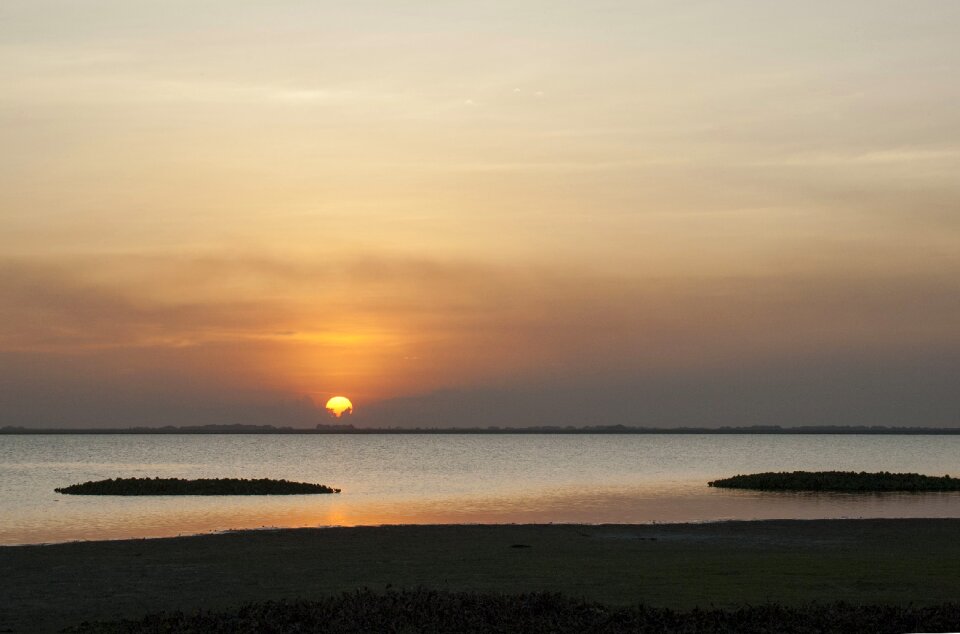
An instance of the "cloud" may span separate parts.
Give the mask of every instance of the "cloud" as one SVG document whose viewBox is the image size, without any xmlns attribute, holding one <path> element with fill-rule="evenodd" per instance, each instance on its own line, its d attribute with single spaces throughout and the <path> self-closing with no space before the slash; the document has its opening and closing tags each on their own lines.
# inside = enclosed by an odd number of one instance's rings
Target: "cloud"
<svg viewBox="0 0 960 634">
<path fill-rule="evenodd" d="M 960 149 L 955 148 L 901 147 L 896 147 L 856 153 L 802 153 L 798 155 L 785 157 L 777 161 L 761 162 L 754 164 L 758 166 L 774 164 L 804 166 L 878 165 L 889 164 L 907 164 L 917 162 L 946 162 L 952 164 L 960 160 Z"/>
</svg>

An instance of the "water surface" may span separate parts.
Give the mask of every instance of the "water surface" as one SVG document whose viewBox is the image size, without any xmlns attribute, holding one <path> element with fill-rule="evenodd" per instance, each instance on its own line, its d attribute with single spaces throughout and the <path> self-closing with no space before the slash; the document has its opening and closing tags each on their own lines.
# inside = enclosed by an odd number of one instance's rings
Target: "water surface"
<svg viewBox="0 0 960 634">
<path fill-rule="evenodd" d="M 152 435 L 0 436 L 0 544 L 163 536 L 242 528 L 421 523 L 633 523 L 746 519 L 873 517 L 960 517 L 960 493 L 913 494 L 813 494 L 752 492 L 708 488 L 707 480 L 755 471 L 804 470 L 906 471 L 959 477 L 960 436 L 766 435 L 601 435 Z M 54 487 L 109 477 L 195 477 L 284 478 L 325 484 L 344 489 L 340 495 L 249 497 L 112 497 L 66 496 L 54 493 Z"/>
</svg>

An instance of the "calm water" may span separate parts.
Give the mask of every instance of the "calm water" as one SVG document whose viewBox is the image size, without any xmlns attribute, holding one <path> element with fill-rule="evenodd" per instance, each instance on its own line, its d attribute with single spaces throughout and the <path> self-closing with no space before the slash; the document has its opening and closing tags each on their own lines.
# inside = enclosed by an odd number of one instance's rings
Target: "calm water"
<svg viewBox="0 0 960 634">
<path fill-rule="evenodd" d="M 561 435 L 557 436 L 426 435 L 404 436 L 189 435 L 185 436 L 0 436 L 0 544 L 173 535 L 242 528 L 411 523 L 577 523 L 697 521 L 731 519 L 873 517 L 960 517 L 960 494 L 803 494 L 724 491 L 706 487 L 707 480 L 739 473 L 775 470 L 884 470 L 960 476 L 960 436 Z M 257 497 L 91 497 L 58 495 L 53 488 L 78 482 L 119 476 L 204 477 L 269 477 L 317 482 L 344 489 L 341 495 Z"/>
</svg>

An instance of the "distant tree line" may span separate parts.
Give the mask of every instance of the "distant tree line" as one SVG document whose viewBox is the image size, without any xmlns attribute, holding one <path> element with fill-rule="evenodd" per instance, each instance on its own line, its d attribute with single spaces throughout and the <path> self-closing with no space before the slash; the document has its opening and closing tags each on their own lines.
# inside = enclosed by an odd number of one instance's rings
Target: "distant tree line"
<svg viewBox="0 0 960 634">
<path fill-rule="evenodd" d="M 318 425 L 313 428 L 280 427 L 269 425 L 238 425 L 172 426 L 152 427 L 102 428 L 32 428 L 20 426 L 10 426 L 0 427 L 0 434 L 18 435 L 71 434 L 328 434 L 715 434 L 806 434 L 810 435 L 831 434 L 902 435 L 960 435 L 960 428 L 920 427 L 853 426 L 818 426 L 784 427 L 779 426 L 703 427 L 643 427 L 619 425 L 571 426 L 537 426 L 517 427 L 497 426 L 464 428 L 448 427 L 402 427 L 358 428 L 350 424 Z"/>
</svg>

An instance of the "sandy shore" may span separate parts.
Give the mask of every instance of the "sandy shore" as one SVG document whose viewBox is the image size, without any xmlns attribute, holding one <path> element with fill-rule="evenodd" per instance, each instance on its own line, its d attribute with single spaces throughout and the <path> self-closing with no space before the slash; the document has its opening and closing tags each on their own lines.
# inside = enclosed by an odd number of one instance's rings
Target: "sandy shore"
<svg viewBox="0 0 960 634">
<path fill-rule="evenodd" d="M 960 598 L 960 520 L 945 519 L 730 522 L 705 524 L 573 526 L 569 525 L 402 526 L 254 531 L 177 538 L 0 547 L 0 631 L 52 631 L 84 620 L 133 617 L 161 610 L 229 607 L 253 600 L 312 597 L 362 587 L 376 589 L 422 586 L 450 590 L 555 591 L 610 604 L 644 603 L 668 607 L 720 606 L 771 601 L 790 603 L 837 600 L 928 604 Z"/>
</svg>

